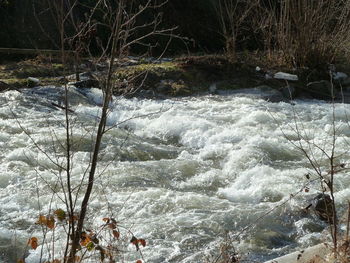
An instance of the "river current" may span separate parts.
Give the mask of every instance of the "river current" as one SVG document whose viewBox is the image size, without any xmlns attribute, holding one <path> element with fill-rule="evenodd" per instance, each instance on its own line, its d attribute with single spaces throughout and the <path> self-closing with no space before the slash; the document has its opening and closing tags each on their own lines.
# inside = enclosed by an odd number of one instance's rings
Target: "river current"
<svg viewBox="0 0 350 263">
<path fill-rule="evenodd" d="M 315 216 L 301 211 L 319 191 L 319 181 L 312 182 L 307 189 L 300 191 L 308 181 L 305 175 L 309 173 L 314 178 L 307 159 L 293 144 L 300 141 L 295 129 L 310 142 L 307 149 L 323 170 L 327 170 L 327 162 L 319 148 L 329 151 L 335 121 L 337 163 L 348 163 L 350 127 L 348 122 L 349 104 L 332 104 L 315 100 L 272 103 L 253 96 L 226 94 L 160 100 L 113 98 L 107 124 L 108 131 L 102 145 L 97 177 L 89 211 L 94 217 L 89 220 L 99 225 L 102 218 L 112 214 L 119 224 L 132 231 L 134 235 L 148 242 L 142 253 L 146 262 L 203 262 L 218 252 L 227 231 L 231 236 L 236 249 L 244 258 L 262 261 L 323 241 L 327 226 Z M 40 229 L 35 224 L 39 214 L 63 206 L 57 198 L 52 198 L 54 190 L 60 195 L 57 179 L 58 170 L 51 160 L 64 164 L 65 123 L 64 112 L 53 104 L 62 104 L 63 89 L 52 87 L 40 87 L 21 91 L 8 91 L 0 95 L 0 170 L 0 262 L 14 262 L 31 234 L 40 235 Z M 70 108 L 75 112 L 70 114 L 73 137 L 73 185 L 79 183 L 89 163 L 91 150 L 91 141 L 100 110 L 101 94 L 99 90 L 79 90 L 70 87 Z M 341 205 L 350 197 L 350 178 L 345 170 L 336 175 L 336 199 Z M 122 262 L 135 262 L 139 255 L 130 244 Z M 30 250 L 26 262 L 38 262 L 37 251 Z"/>
</svg>

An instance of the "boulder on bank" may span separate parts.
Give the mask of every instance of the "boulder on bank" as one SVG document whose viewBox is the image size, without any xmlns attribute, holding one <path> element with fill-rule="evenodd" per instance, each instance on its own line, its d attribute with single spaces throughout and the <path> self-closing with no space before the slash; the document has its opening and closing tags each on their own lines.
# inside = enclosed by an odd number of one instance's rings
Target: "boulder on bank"
<svg viewBox="0 0 350 263">
<path fill-rule="evenodd" d="M 38 86 L 40 84 L 40 80 L 37 78 L 32 77 L 28 77 L 27 80 L 27 86 L 30 87 Z"/>
<path fill-rule="evenodd" d="M 332 92 L 335 92 L 335 90 L 332 91 L 333 88 L 331 83 L 327 80 L 320 80 L 322 81 L 317 81 L 308 83 L 307 85 L 307 89 L 306 91 L 311 94 L 314 98 L 321 99 L 328 99 L 332 98 Z"/>
<path fill-rule="evenodd" d="M 98 88 L 100 87 L 100 83 L 94 75 L 93 73 L 89 72 L 84 72 L 79 74 L 79 80 L 74 82 L 69 83 L 72 85 L 73 85 L 78 88 Z M 75 79 L 77 78 L 75 74 L 74 74 L 67 77 L 70 80 Z"/>
<path fill-rule="evenodd" d="M 164 95 L 181 96 L 186 96 L 191 95 L 191 91 L 188 87 L 183 80 L 181 80 L 175 81 L 171 79 L 164 79 L 166 80 L 161 80 L 159 84 L 157 85 L 156 90 L 160 95 Z"/>
<path fill-rule="evenodd" d="M 297 81 L 299 80 L 298 76 L 293 74 L 282 72 L 278 72 L 274 74 L 274 78 L 276 79 L 285 80 L 293 81 Z"/>
<path fill-rule="evenodd" d="M 100 86 L 100 84 L 98 80 L 94 79 L 85 79 L 87 80 L 83 80 L 71 83 L 73 85 L 77 88 L 99 88 Z"/>
<path fill-rule="evenodd" d="M 348 78 L 342 80 L 341 83 L 342 86 L 348 88 L 350 85 L 350 77 L 346 77 Z"/>
<path fill-rule="evenodd" d="M 296 96 L 296 89 L 292 86 L 286 86 L 280 89 L 281 94 L 282 92 L 283 97 L 289 100 L 293 100 Z"/>
<path fill-rule="evenodd" d="M 333 75 L 333 79 L 336 80 L 341 81 L 349 77 L 348 76 L 346 73 L 342 72 L 334 72 Z"/>
<path fill-rule="evenodd" d="M 273 102 L 277 102 L 286 101 L 286 100 L 282 93 L 279 91 L 268 86 L 263 85 L 261 86 L 255 87 L 254 90 L 261 93 L 262 98 L 268 101 Z"/>
<path fill-rule="evenodd" d="M 174 80 L 168 79 L 163 79 L 165 80 L 161 80 L 159 84 L 158 84 L 156 88 L 157 92 L 161 93 L 162 94 L 170 94 L 172 90 L 172 86 L 175 82 Z"/>
<path fill-rule="evenodd" d="M 12 86 L 2 81 L 0 81 L 0 92 L 2 92 L 8 90 L 12 88 Z"/>
</svg>

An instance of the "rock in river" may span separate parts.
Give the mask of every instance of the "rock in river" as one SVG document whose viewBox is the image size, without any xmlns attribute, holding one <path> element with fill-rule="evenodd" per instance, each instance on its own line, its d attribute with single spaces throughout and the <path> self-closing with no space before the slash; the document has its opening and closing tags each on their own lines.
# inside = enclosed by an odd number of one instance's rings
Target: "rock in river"
<svg viewBox="0 0 350 263">
<path fill-rule="evenodd" d="M 316 214 L 320 219 L 329 223 L 333 223 L 333 215 L 334 217 L 333 210 L 333 203 L 331 198 L 328 194 L 320 193 L 314 198 L 313 203 L 313 207 L 314 211 Z"/>
</svg>

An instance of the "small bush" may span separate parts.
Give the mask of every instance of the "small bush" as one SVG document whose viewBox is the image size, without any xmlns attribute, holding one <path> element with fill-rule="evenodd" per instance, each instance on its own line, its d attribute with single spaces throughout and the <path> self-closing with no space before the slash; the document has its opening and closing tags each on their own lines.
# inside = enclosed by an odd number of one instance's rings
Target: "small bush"
<svg viewBox="0 0 350 263">
<path fill-rule="evenodd" d="M 348 51 L 350 36 L 350 0 L 284 0 L 277 4 L 270 0 L 270 4 L 269 9 L 272 8 L 273 12 L 272 16 L 270 15 L 269 19 L 265 19 L 265 24 L 263 31 L 266 42 L 270 45 L 275 45 L 276 48 L 282 50 L 286 60 L 294 66 L 301 67 L 305 66 L 314 67 L 327 63 L 332 63 L 338 57 L 346 54 Z"/>
</svg>

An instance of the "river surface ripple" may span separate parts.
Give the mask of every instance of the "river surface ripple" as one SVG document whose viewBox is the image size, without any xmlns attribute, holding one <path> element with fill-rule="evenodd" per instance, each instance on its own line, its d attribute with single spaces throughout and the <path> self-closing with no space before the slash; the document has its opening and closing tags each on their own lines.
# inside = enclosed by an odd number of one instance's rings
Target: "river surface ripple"
<svg viewBox="0 0 350 263">
<path fill-rule="evenodd" d="M 90 208 L 90 219 L 98 225 L 103 217 L 112 215 L 124 226 L 131 229 L 135 236 L 145 238 L 148 244 L 142 251 L 147 262 L 201 262 L 217 251 L 227 231 L 233 237 L 239 235 L 234 245 L 244 258 L 265 260 L 290 251 L 317 243 L 324 238 L 322 232 L 326 226 L 313 215 L 303 214 L 301 210 L 319 190 L 319 182 L 311 183 L 308 192 L 302 192 L 291 199 L 291 194 L 298 192 L 307 181 L 305 174 L 311 171 L 307 160 L 291 142 L 298 143 L 300 139 L 295 132 L 296 127 L 301 135 L 328 152 L 332 138 L 332 121 L 334 115 L 337 135 L 336 147 L 337 163 L 347 163 L 349 159 L 349 141 L 350 129 L 348 123 L 349 105 L 336 104 L 334 112 L 331 104 L 315 100 L 290 103 L 272 103 L 250 96 L 225 95 L 156 100 L 113 98 L 106 128 L 111 128 L 104 138 L 95 186 Z M 0 157 L 1 161 L 0 186 L 0 260 L 10 261 L 17 257 L 20 249 L 13 249 L 24 243 L 31 233 L 41 233 L 35 224 L 38 214 L 63 206 L 57 198 L 52 198 L 52 190 L 57 191 L 57 196 L 61 195 L 57 182 L 58 168 L 49 160 L 64 164 L 64 146 L 65 141 L 64 112 L 51 104 L 62 104 L 63 89 L 54 87 L 40 87 L 21 92 L 11 91 L 0 94 Z M 78 185 L 90 160 L 91 140 L 100 109 L 101 93 L 97 90 L 77 90 L 71 86 L 69 96 L 72 110 L 76 112 L 71 115 L 73 150 L 73 184 Z M 336 175 L 336 198 L 339 203 L 344 203 L 350 195 L 350 179 L 345 171 Z M 323 170 L 327 170 L 327 163 L 321 151 L 311 145 L 309 149 Z M 138 256 L 130 245 L 123 261 L 134 263 Z M 27 262 L 37 262 L 36 252 L 31 251 Z M 257 222 L 256 218 L 267 214 Z"/>
</svg>

